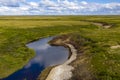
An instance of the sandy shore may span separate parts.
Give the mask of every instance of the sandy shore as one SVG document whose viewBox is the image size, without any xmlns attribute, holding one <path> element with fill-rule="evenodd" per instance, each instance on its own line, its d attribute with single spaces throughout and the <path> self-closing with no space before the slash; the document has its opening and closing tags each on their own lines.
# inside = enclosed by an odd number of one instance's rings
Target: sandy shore
<svg viewBox="0 0 120 80">
<path fill-rule="evenodd" d="M 48 80 L 67 80 L 71 78 L 72 76 L 72 70 L 75 68 L 70 65 L 69 64 L 76 59 L 77 53 L 77 52 L 73 45 L 69 44 L 64 44 L 69 47 L 71 51 L 71 57 L 63 64 L 57 66 L 51 70 L 47 78 L 45 79 Z"/>
</svg>

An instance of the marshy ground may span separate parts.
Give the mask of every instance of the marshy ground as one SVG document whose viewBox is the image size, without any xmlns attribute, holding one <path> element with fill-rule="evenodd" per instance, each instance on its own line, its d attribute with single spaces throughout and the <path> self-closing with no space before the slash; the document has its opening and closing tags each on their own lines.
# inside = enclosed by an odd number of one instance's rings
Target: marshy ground
<svg viewBox="0 0 120 80">
<path fill-rule="evenodd" d="M 0 17 L 0 78 L 2 78 L 6 77 L 24 66 L 34 55 L 35 54 L 33 50 L 28 49 L 25 45 L 27 43 L 40 38 L 52 36 L 57 36 L 62 35 L 66 37 L 60 37 L 64 39 L 70 36 L 70 40 L 67 42 L 71 44 L 77 49 L 77 59 L 73 62 L 70 64 L 75 68 L 72 72 L 73 74 L 70 80 L 120 80 L 120 47 L 118 47 L 120 44 L 120 16 L 42 16 L 13 16 L 3 16 L 5 17 Z M 108 28 L 104 28 L 100 26 L 96 25 L 90 22 L 102 23 L 104 25 L 112 25 L 112 26 Z M 47 70 L 42 72 L 49 73 L 50 69 Z M 43 73 L 44 77 L 45 77 L 48 76 Z M 43 79 L 39 80 L 43 80 L 46 78 L 39 77 Z"/>
</svg>

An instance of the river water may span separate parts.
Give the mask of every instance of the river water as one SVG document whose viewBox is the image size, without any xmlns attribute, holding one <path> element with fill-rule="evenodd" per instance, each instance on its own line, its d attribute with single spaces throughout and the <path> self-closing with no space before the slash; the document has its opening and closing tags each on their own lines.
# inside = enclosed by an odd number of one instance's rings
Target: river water
<svg viewBox="0 0 120 80">
<path fill-rule="evenodd" d="M 63 63 L 68 59 L 69 55 L 69 51 L 68 49 L 63 47 L 64 46 L 52 46 L 48 44 L 48 40 L 49 41 L 53 39 L 53 37 L 49 37 L 47 38 L 39 39 L 39 40 L 32 42 L 26 45 L 29 48 L 33 49 L 35 51 L 36 55 L 21 69 L 15 72 L 6 78 L 2 79 L 5 80 L 36 80 L 39 75 L 41 72 L 42 71 L 47 67 L 61 64 Z"/>
</svg>

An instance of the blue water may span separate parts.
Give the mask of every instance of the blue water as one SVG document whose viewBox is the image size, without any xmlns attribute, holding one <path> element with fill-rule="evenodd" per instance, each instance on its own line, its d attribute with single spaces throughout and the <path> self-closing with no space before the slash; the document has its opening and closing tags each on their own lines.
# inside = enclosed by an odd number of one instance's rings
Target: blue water
<svg viewBox="0 0 120 80">
<path fill-rule="evenodd" d="M 52 66 L 64 63 L 68 58 L 69 54 L 69 53 L 68 49 L 65 48 L 61 46 L 52 46 L 48 44 L 48 40 L 49 42 L 52 38 L 53 37 L 49 37 L 47 38 L 41 39 L 37 41 L 27 44 L 28 47 L 32 49 L 34 49 L 34 50 L 36 53 L 35 57 L 30 60 L 23 68 L 15 72 L 6 78 L 2 79 L 5 80 L 36 80 L 39 75 L 43 69 L 44 70 L 46 67 L 51 66 Z"/>
</svg>

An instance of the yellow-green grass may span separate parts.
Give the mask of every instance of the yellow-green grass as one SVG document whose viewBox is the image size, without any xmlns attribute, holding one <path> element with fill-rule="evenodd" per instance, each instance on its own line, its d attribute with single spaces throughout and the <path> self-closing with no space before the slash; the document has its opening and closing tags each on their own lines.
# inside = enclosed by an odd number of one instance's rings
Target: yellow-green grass
<svg viewBox="0 0 120 80">
<path fill-rule="evenodd" d="M 73 80 L 92 80 L 120 80 L 120 48 L 112 49 L 111 46 L 115 46 L 120 45 L 120 20 L 119 22 L 120 16 L 112 16 L 108 18 L 108 16 L 100 17 L 102 16 L 91 16 L 93 17 L 88 17 L 87 21 L 104 22 L 104 23 L 111 24 L 111 23 L 115 25 L 108 29 L 103 29 L 87 30 L 86 29 L 82 30 L 83 32 L 75 34 L 74 35 L 72 39 L 73 42 L 76 46 L 77 44 L 78 56 L 77 60 L 72 63 L 73 66 L 75 66 L 75 70 L 73 72 L 74 76 L 70 79 Z M 79 54 L 81 54 L 80 52 L 85 53 L 81 55 Z M 84 38 L 84 39 L 82 42 L 81 39 Z M 113 19 L 108 19 L 111 18 Z M 80 37 L 81 36 L 83 37 Z"/>
<path fill-rule="evenodd" d="M 32 22 L 32 18 L 29 22 L 29 20 L 27 21 L 19 21 L 21 20 L 14 21 L 10 20 L 10 21 L 5 20 L 7 21 L 0 21 L 0 25 L 2 25 L 0 27 L 10 27 L 8 28 L 12 27 L 11 28 L 14 26 L 16 28 L 28 28 L 41 27 L 47 27 L 61 25 L 65 26 L 78 25 L 86 25 L 86 23 L 82 21 L 41 21 L 37 20 L 39 21 L 35 21 L 33 20 Z"/>
<path fill-rule="evenodd" d="M 35 19 L 33 19 L 32 15 L 31 17 L 27 17 L 31 19 L 27 19 L 26 21 L 26 15 L 25 18 L 23 16 L 21 20 L 18 20 L 22 17 L 3 17 L 0 19 L 0 78 L 6 77 L 7 76 L 11 74 L 17 70 L 23 67 L 28 61 L 28 60 L 34 56 L 34 51 L 29 49 L 25 46 L 26 44 L 27 43 L 31 41 L 36 40 L 40 38 L 62 34 L 73 32 L 75 31 L 75 32 L 79 31 L 79 28 L 80 26 L 83 27 L 87 25 L 89 25 L 89 23 L 78 21 L 71 20 L 65 21 L 64 17 L 63 20 L 53 20 L 48 18 L 48 20 L 41 20 L 41 17 L 35 17 Z M 56 19 L 56 17 L 51 17 L 54 18 Z M 4 18 L 7 18 L 5 21 Z M 17 18 L 17 20 L 15 19 Z M 69 20 L 69 17 L 68 18 Z"/>
<path fill-rule="evenodd" d="M 83 65 L 85 65 L 85 67 L 89 67 L 88 73 L 89 71 L 90 73 L 94 79 L 101 80 L 120 80 L 120 66 L 119 68 L 120 62 L 120 52 L 119 48 L 114 50 L 113 48 L 113 50 L 109 47 L 113 46 L 118 45 L 120 44 L 120 16 L 11 16 L 4 17 L 6 16 L 0 18 L 0 78 L 6 77 L 7 76 L 24 66 L 35 54 L 33 50 L 28 49 L 25 45 L 27 43 L 31 41 L 36 40 L 40 38 L 57 35 L 63 34 L 67 34 L 71 33 L 72 38 L 72 42 L 77 46 L 78 54 L 81 52 L 84 54 L 84 57 L 81 58 L 88 58 L 87 59 Z M 85 76 L 80 75 L 79 76 L 81 63 L 80 64 L 81 57 L 80 56 L 82 55 L 77 55 L 77 60 L 72 63 L 72 64 L 75 68 L 74 72 L 73 70 L 74 76 L 73 74 L 72 80 L 78 80 L 78 78 L 84 78 Z M 114 24 L 114 26 L 108 29 L 99 28 L 96 26 L 90 23 L 89 21 L 98 22 L 103 22 L 109 24 Z M 84 68 L 87 69 L 88 69 L 88 68 Z"/>
</svg>

